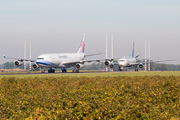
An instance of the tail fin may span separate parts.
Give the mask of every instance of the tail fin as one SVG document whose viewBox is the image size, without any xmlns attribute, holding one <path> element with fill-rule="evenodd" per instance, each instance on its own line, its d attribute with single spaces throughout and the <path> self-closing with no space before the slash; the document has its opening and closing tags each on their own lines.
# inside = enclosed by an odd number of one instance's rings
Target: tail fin
<svg viewBox="0 0 180 120">
<path fill-rule="evenodd" d="M 135 42 L 133 42 L 133 48 L 132 53 L 132 57 L 134 57 L 134 48 Z"/>
<path fill-rule="evenodd" d="M 6 58 L 6 57 L 3 53 L 3 57 Z"/>
<path fill-rule="evenodd" d="M 85 35 L 84 33 L 80 46 L 80 47 L 77 53 L 84 53 L 85 43 L 84 45 Z"/>
</svg>

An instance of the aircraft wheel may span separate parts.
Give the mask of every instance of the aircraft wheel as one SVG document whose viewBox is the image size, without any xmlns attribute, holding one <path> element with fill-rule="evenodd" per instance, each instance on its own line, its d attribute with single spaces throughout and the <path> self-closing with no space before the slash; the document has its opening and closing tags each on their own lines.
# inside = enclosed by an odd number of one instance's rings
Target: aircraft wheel
<svg viewBox="0 0 180 120">
<path fill-rule="evenodd" d="M 51 69 L 50 70 L 49 68 L 48 73 L 55 73 L 55 70 Z"/>
<path fill-rule="evenodd" d="M 62 73 L 66 73 L 66 69 L 62 69 Z"/>
<path fill-rule="evenodd" d="M 118 70 L 119 71 L 121 71 L 120 66 Z"/>
<path fill-rule="evenodd" d="M 138 68 L 135 68 L 135 72 L 138 72 Z"/>
</svg>

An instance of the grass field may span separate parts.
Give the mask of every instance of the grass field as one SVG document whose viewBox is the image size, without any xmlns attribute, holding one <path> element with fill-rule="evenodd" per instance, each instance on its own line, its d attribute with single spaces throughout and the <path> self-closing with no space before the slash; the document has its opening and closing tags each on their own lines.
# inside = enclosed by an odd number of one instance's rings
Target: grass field
<svg viewBox="0 0 180 120">
<path fill-rule="evenodd" d="M 117 73 L 109 74 L 111 73 L 101 74 L 105 77 L 46 77 L 27 77 L 25 78 L 9 77 L 0 78 L 0 119 L 21 119 L 32 120 L 37 119 L 41 120 L 52 119 L 110 119 L 118 120 L 124 119 L 162 119 L 166 120 L 169 119 L 176 120 L 180 118 L 180 76 L 159 76 L 151 76 L 156 73 L 148 72 L 144 74 L 142 73 L 131 73 L 131 76 L 136 75 L 151 75 L 149 76 L 133 76 L 135 77 L 119 76 L 120 74 L 126 75 L 123 73 Z M 170 73 L 166 72 L 159 72 L 163 75 L 170 75 Z M 118 76 L 114 77 L 106 77 L 112 75 L 118 75 Z M 98 74 L 94 75 L 97 76 Z"/>
<path fill-rule="evenodd" d="M 83 77 L 81 76 L 91 77 L 102 76 L 100 77 L 108 76 L 112 77 L 117 76 L 132 76 L 130 77 L 137 76 L 155 76 L 153 75 L 168 76 L 172 75 L 175 76 L 180 76 L 180 71 L 162 71 L 164 72 L 160 71 L 153 71 L 151 72 L 112 72 L 114 73 L 110 72 L 94 73 L 70 73 L 60 74 L 62 73 L 56 74 L 30 74 L 22 75 L 24 74 L 19 75 L 15 73 L 10 75 L 0 75 L 0 78 L 7 77 L 16 77 L 20 78 L 25 77 L 60 77 L 64 76 L 75 77 Z"/>
</svg>

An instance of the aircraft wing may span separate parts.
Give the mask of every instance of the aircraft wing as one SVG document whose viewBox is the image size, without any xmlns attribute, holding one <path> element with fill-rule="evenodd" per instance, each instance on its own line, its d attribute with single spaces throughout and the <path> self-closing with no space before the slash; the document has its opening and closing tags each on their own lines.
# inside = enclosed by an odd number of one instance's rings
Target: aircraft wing
<svg viewBox="0 0 180 120">
<path fill-rule="evenodd" d="M 90 56 L 98 55 L 103 54 L 105 53 L 97 53 L 95 54 L 85 54 L 85 57 Z"/>
<path fill-rule="evenodd" d="M 113 61 L 115 59 L 108 58 L 106 59 L 99 59 L 85 60 L 73 61 L 69 61 L 61 62 L 60 66 L 61 65 L 63 65 L 74 64 L 79 63 L 84 64 L 86 62 L 99 62 L 103 60 L 108 61 Z"/>
<path fill-rule="evenodd" d="M 157 61 L 145 62 L 140 62 L 134 63 L 130 63 L 130 65 L 137 65 L 141 64 L 154 63 L 162 62 L 175 61 L 175 59 L 171 59 L 173 60 L 167 60 Z"/>
<path fill-rule="evenodd" d="M 20 61 L 27 61 L 36 62 L 36 60 L 33 60 L 21 58 L 14 58 L 6 57 L 3 53 L 3 57 L 6 59 L 14 59 Z"/>
</svg>

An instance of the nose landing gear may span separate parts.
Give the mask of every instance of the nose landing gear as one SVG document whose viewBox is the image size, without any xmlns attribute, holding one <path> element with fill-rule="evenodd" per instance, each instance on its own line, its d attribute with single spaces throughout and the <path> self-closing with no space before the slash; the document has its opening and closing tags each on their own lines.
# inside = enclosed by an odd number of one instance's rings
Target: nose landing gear
<svg viewBox="0 0 180 120">
<path fill-rule="evenodd" d="M 119 67 L 119 71 L 123 71 L 124 68 L 123 67 Z"/>
</svg>

